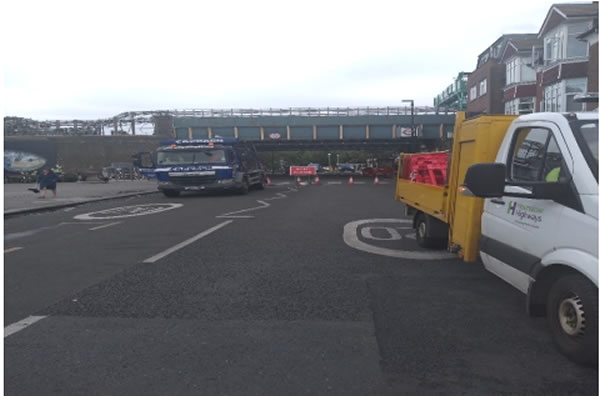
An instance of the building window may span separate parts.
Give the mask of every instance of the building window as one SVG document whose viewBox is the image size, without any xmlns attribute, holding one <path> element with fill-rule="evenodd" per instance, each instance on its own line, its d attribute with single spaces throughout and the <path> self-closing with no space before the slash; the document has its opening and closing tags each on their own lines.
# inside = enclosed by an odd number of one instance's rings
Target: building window
<svg viewBox="0 0 600 396">
<path fill-rule="evenodd" d="M 527 114 L 534 112 L 534 97 L 523 97 L 521 98 L 517 98 L 507 102 L 505 102 L 505 114 L 510 114 L 514 115 Z"/>
<path fill-rule="evenodd" d="M 506 104 L 505 105 L 505 114 L 509 115 L 513 114 L 517 114 L 517 109 L 518 99 L 515 99 L 504 103 Z"/>
<path fill-rule="evenodd" d="M 555 30 L 549 34 L 544 38 L 544 59 L 546 62 L 546 64 L 554 62 L 558 60 L 563 59 L 564 35 L 564 28 L 562 27 Z"/>
<path fill-rule="evenodd" d="M 506 85 L 520 82 L 520 58 L 514 58 L 506 64 Z"/>
<path fill-rule="evenodd" d="M 548 86 L 544 88 L 544 111 L 551 112 L 563 112 L 563 103 L 562 105 L 563 95 L 562 89 L 563 81 L 555 84 Z"/>
<path fill-rule="evenodd" d="M 574 101 L 574 97 L 579 94 L 585 93 L 587 88 L 587 78 L 579 78 L 575 79 L 566 80 L 565 83 L 566 111 L 584 111 L 583 103 L 578 103 Z"/>
<path fill-rule="evenodd" d="M 532 97 L 522 97 L 524 98 L 520 98 L 517 106 L 518 110 L 518 114 L 529 114 L 534 112 L 535 106 L 535 99 Z"/>
<path fill-rule="evenodd" d="M 568 26 L 566 57 L 567 59 L 576 58 L 580 58 L 588 56 L 588 46 L 587 42 L 578 39 L 577 37 L 586 31 L 590 29 L 590 23 L 580 23 L 569 25 Z"/>
<path fill-rule="evenodd" d="M 479 96 L 482 96 L 486 94 L 487 92 L 487 78 L 480 82 L 479 87 Z"/>
<path fill-rule="evenodd" d="M 474 86 L 470 88 L 470 92 L 469 97 L 470 101 L 474 101 L 477 97 L 477 86 Z"/>
</svg>

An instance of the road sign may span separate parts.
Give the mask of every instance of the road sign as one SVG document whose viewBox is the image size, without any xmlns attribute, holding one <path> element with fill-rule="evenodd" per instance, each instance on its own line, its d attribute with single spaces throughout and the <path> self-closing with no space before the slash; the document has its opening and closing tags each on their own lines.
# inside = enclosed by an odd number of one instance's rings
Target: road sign
<svg viewBox="0 0 600 396">
<path fill-rule="evenodd" d="M 316 175 L 316 167 L 312 166 L 290 166 L 290 176 L 312 176 Z"/>
</svg>

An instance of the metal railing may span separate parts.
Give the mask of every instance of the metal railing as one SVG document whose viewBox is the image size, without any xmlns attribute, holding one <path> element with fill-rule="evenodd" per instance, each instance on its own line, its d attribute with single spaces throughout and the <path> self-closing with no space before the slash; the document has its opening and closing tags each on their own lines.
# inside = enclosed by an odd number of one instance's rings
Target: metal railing
<svg viewBox="0 0 600 396">
<path fill-rule="evenodd" d="M 390 116 L 411 115 L 411 106 L 377 107 L 366 107 L 301 107 L 254 109 L 182 109 L 124 112 L 110 118 L 91 120 L 46 120 L 42 121 L 17 117 L 4 117 L 4 136 L 27 135 L 105 135 L 105 127 L 113 130 L 112 134 L 129 135 L 127 129 L 132 130 L 134 126 L 146 123 L 151 124 L 160 117 L 229 118 L 289 117 L 344 117 L 367 116 Z M 414 115 L 453 114 L 456 110 L 448 107 L 440 108 L 428 106 L 414 106 Z M 125 128 L 128 124 L 131 128 Z"/>
<path fill-rule="evenodd" d="M 410 115 L 411 111 L 410 106 L 397 106 L 389 107 L 300 107 L 257 109 L 184 109 L 170 110 L 168 114 L 178 117 L 219 118 L 251 118 L 280 116 L 313 117 L 329 117 L 334 116 L 338 117 L 355 116 L 387 116 Z M 414 110 L 416 114 L 447 114 L 454 113 L 455 109 L 447 108 L 436 109 L 430 106 L 415 106 Z"/>
</svg>

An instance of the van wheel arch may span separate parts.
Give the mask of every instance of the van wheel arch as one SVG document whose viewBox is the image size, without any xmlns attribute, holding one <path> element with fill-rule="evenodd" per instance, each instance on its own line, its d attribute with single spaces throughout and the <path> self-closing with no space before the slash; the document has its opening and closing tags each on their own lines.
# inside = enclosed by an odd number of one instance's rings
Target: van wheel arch
<svg viewBox="0 0 600 396">
<path fill-rule="evenodd" d="M 580 274 L 578 271 L 568 266 L 560 264 L 554 264 L 543 267 L 535 277 L 535 282 L 532 283 L 527 294 L 527 311 L 530 316 L 535 317 L 546 317 L 546 306 L 548 297 L 550 290 L 556 281 L 565 276 L 571 274 Z M 541 267 L 540 263 L 537 264 Z"/>
</svg>

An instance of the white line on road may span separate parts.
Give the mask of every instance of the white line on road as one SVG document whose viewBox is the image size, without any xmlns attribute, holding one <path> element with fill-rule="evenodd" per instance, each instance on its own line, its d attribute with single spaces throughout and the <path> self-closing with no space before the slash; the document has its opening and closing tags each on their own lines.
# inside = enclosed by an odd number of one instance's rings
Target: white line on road
<svg viewBox="0 0 600 396">
<path fill-rule="evenodd" d="M 15 247 L 7 249 L 4 250 L 4 254 L 10 253 L 16 251 L 23 249 L 23 247 Z"/>
<path fill-rule="evenodd" d="M 270 206 L 270 204 L 266 202 L 258 200 L 256 201 L 261 204 L 261 206 L 244 209 L 219 215 L 219 217 L 227 217 L 231 215 L 235 215 L 239 213 L 241 213 L 258 210 L 263 209 L 269 206 Z"/>
<path fill-rule="evenodd" d="M 123 223 L 121 222 L 114 222 L 110 223 L 88 229 L 91 231 L 97 230 L 105 228 L 119 224 Z"/>
<path fill-rule="evenodd" d="M 340 185 L 343 183 L 340 181 L 328 181 L 327 184 L 330 185 Z"/>
<path fill-rule="evenodd" d="M 4 328 L 4 336 L 5 338 L 15 333 L 20 331 L 33 324 L 47 317 L 48 316 L 30 316 L 22 320 L 12 324 Z"/>
<path fill-rule="evenodd" d="M 287 198 L 287 195 L 286 195 L 282 193 L 277 193 L 275 197 L 266 198 L 264 199 L 265 201 L 276 200 L 280 199 Z"/>
<path fill-rule="evenodd" d="M 199 234 L 172 247 L 166 250 L 143 261 L 143 263 L 153 263 L 182 248 L 210 234 L 229 224 L 233 222 L 233 220 L 228 220 L 202 232 Z"/>
</svg>

